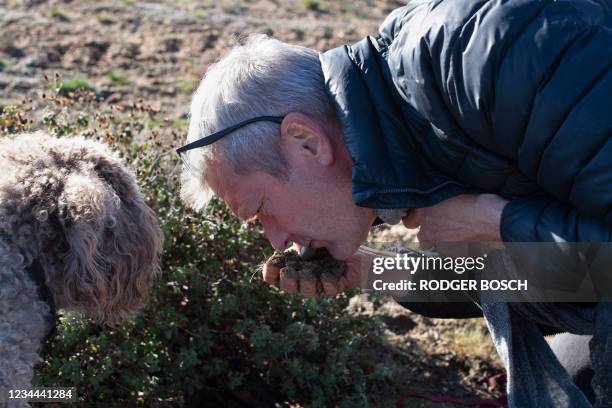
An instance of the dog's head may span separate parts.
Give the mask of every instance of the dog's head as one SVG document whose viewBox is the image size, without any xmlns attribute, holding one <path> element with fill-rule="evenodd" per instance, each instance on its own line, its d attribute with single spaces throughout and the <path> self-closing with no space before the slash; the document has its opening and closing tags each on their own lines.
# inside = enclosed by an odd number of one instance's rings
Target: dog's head
<svg viewBox="0 0 612 408">
<path fill-rule="evenodd" d="M 101 322 L 115 324 L 133 315 L 143 303 L 153 278 L 158 273 L 163 237 L 156 215 L 146 204 L 137 187 L 134 177 L 104 144 L 80 138 L 53 138 L 41 133 L 20 136 L 12 142 L 14 147 L 24 144 L 28 145 L 22 165 L 31 167 L 21 172 L 21 176 L 30 185 L 29 194 L 33 216 L 41 226 L 37 235 L 49 238 L 40 242 L 39 260 L 47 272 L 48 284 L 58 307 L 82 312 Z"/>
</svg>

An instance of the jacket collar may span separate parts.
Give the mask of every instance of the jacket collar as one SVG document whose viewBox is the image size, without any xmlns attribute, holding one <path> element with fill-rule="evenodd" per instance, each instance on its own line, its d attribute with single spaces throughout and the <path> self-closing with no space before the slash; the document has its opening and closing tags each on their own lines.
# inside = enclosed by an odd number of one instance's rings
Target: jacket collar
<svg viewBox="0 0 612 408">
<path fill-rule="evenodd" d="M 394 81 L 385 58 L 386 44 L 373 37 L 367 37 L 351 46 L 341 46 L 319 55 L 325 81 L 325 86 L 342 126 L 345 142 L 353 160 L 352 174 L 353 200 L 357 205 L 373 208 L 415 208 L 429 206 L 449 197 L 465 192 L 466 186 L 437 171 L 421 153 L 413 135 L 418 132 L 431 132 L 431 125 L 413 107 L 403 100 L 395 88 Z"/>
</svg>

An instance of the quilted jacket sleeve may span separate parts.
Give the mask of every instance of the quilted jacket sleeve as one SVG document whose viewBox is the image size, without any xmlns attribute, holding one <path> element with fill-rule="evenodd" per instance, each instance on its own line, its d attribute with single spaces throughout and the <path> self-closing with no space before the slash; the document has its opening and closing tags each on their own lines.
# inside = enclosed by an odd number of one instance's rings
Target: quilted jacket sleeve
<svg viewBox="0 0 612 408">
<path fill-rule="evenodd" d="M 505 206 L 502 214 L 501 233 L 502 239 L 506 242 L 612 242 L 612 227 L 604 221 L 595 218 L 569 205 L 564 204 L 555 199 L 543 198 L 523 198 L 513 200 Z"/>
<path fill-rule="evenodd" d="M 399 66 L 415 67 L 396 80 L 397 87 L 416 106 L 420 106 L 433 124 L 449 133 L 462 133 L 478 145 L 516 163 L 521 172 L 539 185 L 549 196 L 542 198 L 514 198 L 503 211 L 501 230 L 504 241 L 571 241 L 612 242 L 612 68 L 612 2 L 608 0 L 576 1 L 461 1 L 461 7 L 454 1 L 439 1 L 407 10 L 412 16 L 403 26 L 387 24 L 381 33 L 394 38 L 390 53 Z"/>
</svg>

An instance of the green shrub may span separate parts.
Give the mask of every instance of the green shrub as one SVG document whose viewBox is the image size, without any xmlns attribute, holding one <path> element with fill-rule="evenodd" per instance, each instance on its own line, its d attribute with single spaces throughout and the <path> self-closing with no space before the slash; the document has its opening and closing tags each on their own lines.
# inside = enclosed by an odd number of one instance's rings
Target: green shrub
<svg viewBox="0 0 612 408">
<path fill-rule="evenodd" d="M 29 123 L 26 110 L 17 106 L 10 105 L 0 107 L 0 132 L 5 133 L 5 134 L 23 132 L 29 130 Z"/>
<path fill-rule="evenodd" d="M 182 130 L 187 129 L 189 121 L 185 118 L 179 118 L 174 120 L 173 120 L 170 125 L 171 127 L 175 129 Z"/>
<path fill-rule="evenodd" d="M 195 91 L 199 83 L 198 79 L 192 78 L 184 78 L 186 79 L 182 79 L 179 83 L 179 87 L 180 91 L 187 94 L 191 93 Z"/>
<path fill-rule="evenodd" d="M 115 23 L 115 21 L 112 16 L 104 14 L 99 14 L 95 16 L 95 17 L 98 22 L 103 25 L 110 25 Z"/>
<path fill-rule="evenodd" d="M 313 11 L 316 11 L 320 9 L 321 5 L 320 0 L 303 0 L 303 3 L 306 9 Z"/>
<path fill-rule="evenodd" d="M 144 118 L 156 118 L 160 111 L 138 103 L 124 110 L 99 106 L 86 95 L 66 108 L 65 98 L 52 97 L 25 107 L 5 108 L 0 114 L 3 135 L 22 130 L 30 117 L 35 119 L 34 127 L 44 128 L 60 137 L 79 134 L 109 142 L 134 169 L 147 202 L 157 212 L 165 233 L 162 275 L 155 284 L 147 306 L 133 321 L 114 328 L 104 328 L 76 315 L 63 316 L 58 335 L 46 347 L 45 361 L 38 366 L 34 383 L 43 386 L 75 386 L 79 395 L 80 406 L 180 406 L 186 393 L 206 387 L 229 393 L 255 380 L 277 390 L 282 399 L 315 407 L 335 405 L 343 407 L 368 406 L 368 394 L 371 389 L 392 391 L 387 371 L 377 363 L 377 350 L 381 343 L 381 325 L 374 318 L 352 317 L 344 312 L 350 293 L 333 298 L 315 300 L 287 294 L 271 288 L 262 280 L 256 266 L 272 251 L 259 229 L 236 220 L 221 201 L 214 200 L 204 214 L 193 214 L 179 200 L 178 159 L 169 152 L 185 136 L 169 125 L 153 131 L 142 124 Z"/>
<path fill-rule="evenodd" d="M 117 70 L 110 70 L 106 75 L 107 78 L 113 82 L 118 84 L 121 85 L 127 85 L 131 84 L 131 81 L 121 72 Z"/>
<path fill-rule="evenodd" d="M 68 21 L 68 18 L 67 18 L 62 10 L 56 7 L 53 7 L 50 11 L 49 13 L 49 17 L 60 20 L 61 21 Z"/>
<path fill-rule="evenodd" d="M 89 82 L 85 77 L 81 76 L 75 76 L 64 79 L 60 79 L 57 83 L 57 90 L 59 94 L 66 96 L 71 92 L 92 90 L 92 87 Z"/>
</svg>

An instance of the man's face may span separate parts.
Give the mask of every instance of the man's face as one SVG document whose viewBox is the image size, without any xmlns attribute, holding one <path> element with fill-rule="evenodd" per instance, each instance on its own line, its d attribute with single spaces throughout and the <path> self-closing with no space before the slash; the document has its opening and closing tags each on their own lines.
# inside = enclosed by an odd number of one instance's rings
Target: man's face
<svg viewBox="0 0 612 408">
<path fill-rule="evenodd" d="M 255 172 L 248 175 L 240 175 L 235 173 L 228 164 L 218 161 L 209 164 L 206 179 L 216 195 L 223 199 L 235 214 L 244 220 L 258 218 L 269 241 L 276 250 L 283 250 L 292 242 L 305 246 L 309 245 L 315 248 L 325 247 L 336 259 L 345 259 L 354 254 L 367 235 L 374 218 L 373 210 L 356 206 L 351 198 L 351 178 L 350 163 L 343 162 L 347 159 L 336 155 L 336 160 L 327 161 L 313 160 L 309 152 L 316 151 L 316 146 L 304 154 L 300 154 L 300 144 L 292 144 L 290 141 L 286 157 L 290 167 L 288 180 L 281 179 L 263 172 Z M 302 146 L 305 139 L 301 138 Z"/>
</svg>

